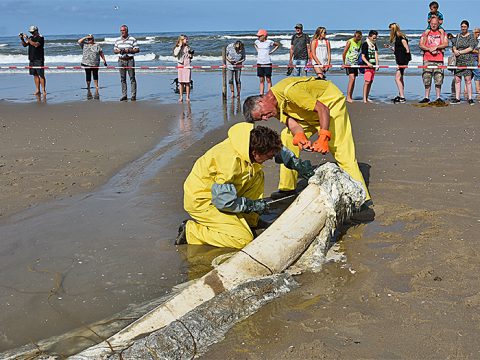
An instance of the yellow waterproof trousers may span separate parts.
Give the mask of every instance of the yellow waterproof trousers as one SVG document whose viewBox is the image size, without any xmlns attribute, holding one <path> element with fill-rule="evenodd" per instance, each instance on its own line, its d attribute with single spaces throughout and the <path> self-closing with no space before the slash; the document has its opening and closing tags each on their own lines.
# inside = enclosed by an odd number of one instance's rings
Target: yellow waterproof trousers
<svg viewBox="0 0 480 360">
<path fill-rule="evenodd" d="M 186 224 L 186 236 L 188 244 L 195 245 L 200 245 L 207 244 L 218 247 L 226 247 L 240 249 L 244 247 L 253 240 L 254 236 L 250 226 L 254 227 L 258 224 L 259 215 L 255 213 L 233 213 L 221 212 L 211 203 L 207 208 L 197 211 L 193 209 L 187 209 L 188 213 L 195 221 L 188 221 Z M 264 185 L 264 176 L 263 171 L 259 171 L 252 180 L 252 184 L 246 192 L 242 196 L 252 199 L 259 199 L 263 197 Z"/>
<path fill-rule="evenodd" d="M 329 86 L 318 100 L 330 109 L 330 125 L 329 130 L 332 135 L 329 144 L 329 149 L 340 167 L 350 175 L 354 179 L 362 183 L 367 195 L 366 200 L 371 199 L 362 174 L 361 173 L 355 155 L 355 147 L 353 139 L 348 111 L 347 111 L 345 98 L 339 89 L 333 86 Z M 278 188 L 281 190 L 293 190 L 296 188 L 298 175 L 296 171 L 287 169 L 283 164 L 280 168 L 280 178 Z M 281 133 L 281 137 L 282 143 L 298 157 L 300 156 L 300 149 L 292 143 L 293 136 L 289 129 L 285 128 Z M 295 119 L 304 130 L 306 137 L 309 138 L 319 131 L 319 125 L 313 126 L 300 120 Z"/>
</svg>

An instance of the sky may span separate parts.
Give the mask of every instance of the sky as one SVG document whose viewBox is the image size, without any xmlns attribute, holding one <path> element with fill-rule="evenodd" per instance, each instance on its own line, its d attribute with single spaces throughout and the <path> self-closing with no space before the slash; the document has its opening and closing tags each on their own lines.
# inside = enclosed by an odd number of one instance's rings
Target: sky
<svg viewBox="0 0 480 360">
<path fill-rule="evenodd" d="M 415 0 L 386 0 L 380 1 L 364 0 L 358 1 L 318 0 L 293 1 L 287 0 L 170 0 L 23 0 L 0 0 L 0 36 L 11 36 L 27 30 L 29 25 L 37 25 L 43 35 L 102 33 L 118 33 L 120 24 L 128 24 L 131 33 L 172 32 L 223 31 L 254 31 L 260 28 L 271 30 L 285 30 L 292 29 L 296 23 L 303 23 L 305 29 L 312 30 L 319 26 L 337 30 L 344 29 L 380 30 L 387 29 L 389 23 L 396 22 L 404 29 L 424 29 L 429 1 Z M 472 27 L 480 27 L 480 0 L 459 1 L 455 0 L 440 1 L 440 11 L 445 15 L 445 29 L 459 29 L 461 20 L 466 19 L 470 21 Z"/>
</svg>

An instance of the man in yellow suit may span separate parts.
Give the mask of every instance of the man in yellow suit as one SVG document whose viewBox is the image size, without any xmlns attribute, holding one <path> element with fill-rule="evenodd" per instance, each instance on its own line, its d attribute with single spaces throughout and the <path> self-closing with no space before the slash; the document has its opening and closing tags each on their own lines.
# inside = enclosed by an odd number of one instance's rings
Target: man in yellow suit
<svg viewBox="0 0 480 360">
<path fill-rule="evenodd" d="M 273 130 L 267 127 L 259 126 L 255 127 L 252 123 L 243 122 L 232 126 L 228 132 L 228 138 L 210 149 L 196 161 L 184 184 L 184 208 L 194 220 L 185 221 L 181 224 L 175 243 L 177 245 L 185 244 L 198 245 L 207 244 L 219 247 L 225 247 L 241 249 L 254 239 L 252 228 L 257 226 L 260 214 L 266 211 L 268 207 L 267 202 L 263 199 L 264 185 L 264 173 L 262 169 L 262 163 L 275 157 L 275 161 L 295 170 L 302 176 L 307 178 L 313 174 L 313 168 L 309 161 L 301 161 L 289 150 L 282 146 L 280 136 Z"/>
<path fill-rule="evenodd" d="M 252 96 L 246 99 L 243 106 L 243 111 L 245 118 L 248 122 L 267 120 L 272 117 L 279 119 L 286 127 L 281 134 L 282 143 L 298 157 L 301 150 L 306 149 L 324 154 L 330 151 L 340 167 L 344 170 L 354 179 L 362 183 L 367 195 L 365 203 L 358 213 L 354 214 L 355 220 L 364 221 L 370 221 L 374 219 L 374 211 L 368 206 L 372 204 L 370 196 L 356 159 L 355 150 L 350 121 L 344 95 L 332 82 L 312 77 L 305 77 L 301 78 L 285 78 L 272 87 L 265 96 Z M 280 172 L 279 190 L 271 194 L 272 198 L 281 198 L 295 192 L 297 181 L 297 172 L 282 166 Z M 312 144 L 309 138 L 318 132 L 318 139 Z"/>
</svg>

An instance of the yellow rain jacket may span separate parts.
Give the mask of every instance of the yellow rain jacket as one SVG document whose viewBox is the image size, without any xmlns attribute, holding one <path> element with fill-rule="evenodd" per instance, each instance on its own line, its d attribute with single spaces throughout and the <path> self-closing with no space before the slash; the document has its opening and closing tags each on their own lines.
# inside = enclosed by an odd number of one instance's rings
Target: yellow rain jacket
<svg viewBox="0 0 480 360">
<path fill-rule="evenodd" d="M 352 178 L 362 183 L 367 195 L 367 200 L 371 200 L 363 177 L 358 166 L 355 154 L 355 149 L 349 116 L 347 109 L 344 95 L 331 81 L 321 80 L 311 77 L 298 77 L 294 78 L 285 78 L 272 87 L 271 90 L 277 100 L 279 120 L 286 125 L 288 118 L 293 118 L 303 129 L 307 138 L 318 132 L 320 127 L 318 114 L 314 110 L 317 100 L 330 109 L 330 123 L 329 130 L 332 136 L 329 142 L 329 149 L 341 168 L 347 172 Z M 278 189 L 283 190 L 292 190 L 296 188 L 297 180 L 297 172 L 289 169 L 282 165 L 280 171 L 280 179 Z M 294 137 L 287 126 L 281 133 L 282 143 L 298 157 L 300 153 L 299 148 L 292 143 Z"/>
<path fill-rule="evenodd" d="M 184 184 L 184 208 L 194 220 L 186 222 L 186 236 L 188 244 L 208 244 L 219 247 L 242 248 L 254 239 L 250 226 L 257 226 L 259 215 L 255 213 L 229 212 L 219 210 L 214 204 L 216 199 L 212 199 L 212 189 L 215 185 L 232 184 L 238 198 L 244 197 L 254 200 L 262 198 L 264 189 L 264 175 L 261 164 L 254 163 L 250 160 L 249 151 L 250 132 L 253 128 L 253 124 L 245 123 L 238 123 L 229 129 L 227 139 L 213 147 L 197 160 Z"/>
</svg>

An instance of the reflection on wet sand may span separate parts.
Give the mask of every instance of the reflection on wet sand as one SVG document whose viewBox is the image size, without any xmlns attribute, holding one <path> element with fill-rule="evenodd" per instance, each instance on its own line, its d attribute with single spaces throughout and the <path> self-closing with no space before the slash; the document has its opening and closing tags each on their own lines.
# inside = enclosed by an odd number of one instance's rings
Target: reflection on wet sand
<svg viewBox="0 0 480 360">
<path fill-rule="evenodd" d="M 232 253 L 234 253 L 238 250 L 227 248 L 218 248 L 206 245 L 187 245 L 178 249 L 183 251 L 183 254 L 188 265 L 187 274 L 188 280 L 192 280 L 197 279 L 201 277 L 206 274 L 213 269 L 212 262 L 214 259 L 221 255 Z"/>
<path fill-rule="evenodd" d="M 242 116 L 241 105 L 241 99 L 237 97 L 236 98 L 232 98 L 229 105 L 227 105 L 227 101 L 223 101 L 223 111 L 224 123 L 232 122 L 237 116 Z"/>
<path fill-rule="evenodd" d="M 182 111 L 180 115 L 179 122 L 179 127 L 182 133 L 186 134 L 191 133 L 192 129 L 192 113 L 190 101 L 186 103 L 182 103 Z"/>
<path fill-rule="evenodd" d="M 87 100 L 91 100 L 93 99 L 98 100 L 100 99 L 99 90 L 97 89 L 96 88 L 94 93 L 93 95 L 90 89 L 87 89 Z"/>
</svg>

